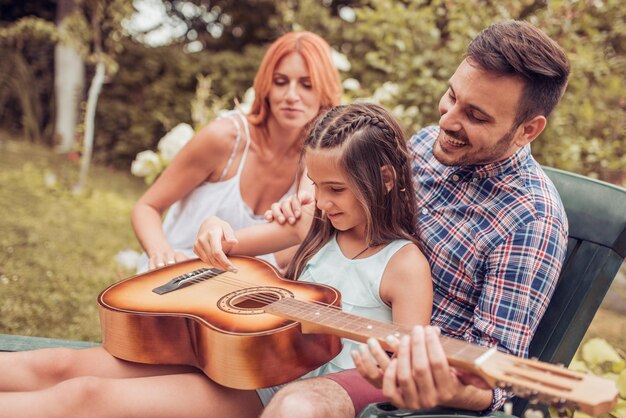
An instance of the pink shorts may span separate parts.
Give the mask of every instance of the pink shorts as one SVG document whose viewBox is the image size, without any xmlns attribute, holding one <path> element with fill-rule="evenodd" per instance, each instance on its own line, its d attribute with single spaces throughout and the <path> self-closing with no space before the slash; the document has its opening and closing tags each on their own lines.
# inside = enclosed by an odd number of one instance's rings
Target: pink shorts
<svg viewBox="0 0 626 418">
<path fill-rule="evenodd" d="M 383 394 L 381 389 L 377 389 L 361 376 L 356 369 L 349 369 L 344 371 L 325 375 L 320 377 L 332 380 L 341 385 L 348 394 L 354 406 L 355 414 L 358 415 L 368 404 L 378 402 L 389 401 Z"/>
</svg>

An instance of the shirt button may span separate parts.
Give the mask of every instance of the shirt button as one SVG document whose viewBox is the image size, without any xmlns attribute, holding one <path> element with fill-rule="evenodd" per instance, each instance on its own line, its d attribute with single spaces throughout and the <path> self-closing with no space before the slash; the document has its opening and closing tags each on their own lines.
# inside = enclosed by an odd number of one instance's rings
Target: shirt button
<svg viewBox="0 0 626 418">
<path fill-rule="evenodd" d="M 426 208 L 422 208 L 421 211 L 421 212 L 423 215 L 427 215 L 429 212 L 430 211 Z"/>
<path fill-rule="evenodd" d="M 473 183 L 477 183 L 479 179 L 477 178 L 479 177 L 474 177 L 472 180 Z"/>
<path fill-rule="evenodd" d="M 456 174 L 452 175 L 453 182 L 454 181 L 456 182 L 459 181 L 460 178 L 459 175 Z"/>
</svg>

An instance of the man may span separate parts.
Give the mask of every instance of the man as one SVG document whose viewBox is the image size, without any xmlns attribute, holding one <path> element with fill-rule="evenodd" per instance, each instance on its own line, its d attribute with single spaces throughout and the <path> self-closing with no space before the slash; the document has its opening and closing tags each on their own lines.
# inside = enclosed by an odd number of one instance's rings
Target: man
<svg viewBox="0 0 626 418">
<path fill-rule="evenodd" d="M 376 343 L 369 344 L 371 353 L 379 364 L 379 369 L 365 353 L 355 354 L 355 362 L 361 375 L 355 370 L 290 384 L 277 393 L 265 410 L 263 417 L 308 416 L 339 417 L 355 416 L 367 404 L 389 398 L 400 407 L 415 408 L 446 406 L 480 411 L 498 409 L 504 402 L 502 391 L 486 389 L 473 378 L 449 366 L 437 333 L 527 357 L 528 346 L 553 292 L 565 254 L 567 242 L 567 220 L 556 190 L 531 155 L 529 144 L 545 129 L 546 119 L 561 98 L 567 84 L 569 64 L 564 51 L 540 30 L 525 22 L 507 21 L 492 25 L 480 33 L 470 45 L 465 58 L 449 81 L 449 87 L 439 103 L 440 119 L 438 127 L 425 128 L 410 140 L 417 191 L 419 239 L 432 271 L 434 286 L 433 327 L 418 328 L 399 342 L 397 358 L 390 361 Z M 293 210 L 285 205 L 274 211 L 274 216 L 294 219 L 299 202 L 292 202 Z M 367 384 L 368 380 L 384 390 Z"/>
</svg>

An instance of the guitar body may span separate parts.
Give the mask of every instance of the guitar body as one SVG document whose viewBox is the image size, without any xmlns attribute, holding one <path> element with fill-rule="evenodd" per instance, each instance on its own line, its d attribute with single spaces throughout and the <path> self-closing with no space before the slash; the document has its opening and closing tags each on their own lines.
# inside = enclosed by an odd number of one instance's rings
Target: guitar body
<svg viewBox="0 0 626 418">
<path fill-rule="evenodd" d="M 254 389 L 271 386 L 291 381 L 324 364 L 341 351 L 340 337 L 324 334 L 302 334 L 300 323 L 264 312 L 263 306 L 282 298 L 291 298 L 340 306 L 340 293 L 332 287 L 283 279 L 271 265 L 263 261 L 247 257 L 230 257 L 237 269 L 236 273 L 215 270 L 215 276 L 196 281 L 183 287 L 160 294 L 154 291 L 178 277 L 184 278 L 210 266 L 199 260 L 189 260 L 128 278 L 112 285 L 103 291 L 98 298 L 103 340 L 103 346 L 115 357 L 139 363 L 190 365 L 200 369 L 215 382 L 235 389 Z"/>
</svg>

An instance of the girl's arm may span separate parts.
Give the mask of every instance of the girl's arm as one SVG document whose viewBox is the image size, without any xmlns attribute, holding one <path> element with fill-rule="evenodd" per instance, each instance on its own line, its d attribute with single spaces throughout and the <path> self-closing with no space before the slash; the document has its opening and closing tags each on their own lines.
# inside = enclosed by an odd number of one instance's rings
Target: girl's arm
<svg viewBox="0 0 626 418">
<path fill-rule="evenodd" d="M 149 257 L 149 265 L 150 269 L 169 262 L 181 261 L 186 258 L 182 253 L 175 253 L 164 234 L 162 226 L 162 215 L 173 203 L 183 198 L 204 181 L 216 181 L 226 163 L 235 142 L 236 130 L 231 121 L 224 119 L 213 122 L 199 132 L 181 149 L 172 162 L 137 202 L 133 208 L 131 218 L 131 222 L 137 238 Z"/>
<path fill-rule="evenodd" d="M 301 221 L 293 225 L 288 224 L 282 225 L 275 223 L 260 224 L 234 231 L 228 223 L 214 216 L 207 218 L 200 227 L 194 248 L 194 252 L 206 263 L 228 269 L 236 269 L 228 259 L 226 254 L 255 256 L 279 251 L 301 243 L 309 229 L 312 219 L 313 208 L 305 207 Z"/>
<path fill-rule="evenodd" d="M 394 254 L 389 261 L 382 278 L 380 288 L 380 295 L 382 300 L 391 305 L 393 322 L 399 324 L 407 326 L 422 325 L 429 325 L 431 317 L 433 294 L 433 286 L 429 264 L 423 254 L 415 244 L 407 244 Z"/>
<path fill-rule="evenodd" d="M 411 333 L 392 344 L 396 349 L 396 357 L 390 360 L 377 342 L 371 342 L 369 353 L 359 353 L 354 356 L 357 368 L 362 375 L 375 385 L 382 388 L 385 395 L 398 407 L 408 409 L 431 408 L 437 406 L 442 406 L 482 411 L 490 406 L 493 393 L 476 377 L 470 378 L 449 364 L 442 345 L 437 328 L 429 326 L 433 292 L 429 266 L 423 254 L 414 246 L 406 246 L 392 257 L 381 282 L 381 297 L 392 304 L 394 322 L 414 327 Z M 372 355 L 381 367 L 377 368 L 372 359 Z"/>
</svg>

